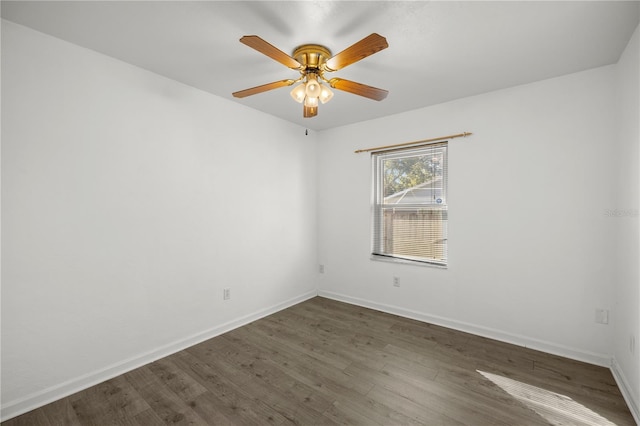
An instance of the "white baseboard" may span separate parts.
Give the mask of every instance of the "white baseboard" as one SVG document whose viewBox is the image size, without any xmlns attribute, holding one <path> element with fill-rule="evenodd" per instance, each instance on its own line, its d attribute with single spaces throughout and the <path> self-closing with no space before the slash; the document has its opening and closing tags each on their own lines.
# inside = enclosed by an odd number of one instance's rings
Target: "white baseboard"
<svg viewBox="0 0 640 426">
<path fill-rule="evenodd" d="M 640 425 L 640 400 L 637 394 L 635 395 L 626 377 L 614 357 L 611 363 L 611 370 L 615 380 L 635 420 L 636 424 Z"/>
<path fill-rule="evenodd" d="M 0 421 L 5 421 L 12 418 L 108 380 L 160 359 L 217 336 L 304 301 L 317 296 L 317 291 L 313 290 L 272 306 L 230 321 L 207 330 L 122 361 L 99 370 L 70 380 L 5 404 L 0 407 Z"/>
<path fill-rule="evenodd" d="M 607 355 L 594 353 L 568 347 L 561 345 L 503 331 L 446 318 L 432 315 L 395 306 L 366 300 L 337 293 L 319 290 L 318 295 L 324 297 L 408 318 L 437 325 L 520 346 L 601 366 L 611 368 L 611 357 Z"/>
</svg>

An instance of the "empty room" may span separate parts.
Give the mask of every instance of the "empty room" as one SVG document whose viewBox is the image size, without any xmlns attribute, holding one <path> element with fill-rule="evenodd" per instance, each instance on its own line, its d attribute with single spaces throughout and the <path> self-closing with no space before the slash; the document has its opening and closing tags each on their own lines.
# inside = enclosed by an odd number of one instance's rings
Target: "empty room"
<svg viewBox="0 0 640 426">
<path fill-rule="evenodd" d="M 2 1 L 1 13 L 1 255 L 0 420 L 3 426 L 114 425 L 638 425 L 640 421 L 640 1 Z"/>
</svg>

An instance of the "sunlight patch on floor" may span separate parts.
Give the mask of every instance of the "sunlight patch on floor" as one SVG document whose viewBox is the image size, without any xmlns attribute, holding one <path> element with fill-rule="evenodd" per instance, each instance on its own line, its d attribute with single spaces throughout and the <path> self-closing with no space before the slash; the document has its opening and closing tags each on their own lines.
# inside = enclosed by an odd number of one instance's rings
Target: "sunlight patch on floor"
<svg viewBox="0 0 640 426">
<path fill-rule="evenodd" d="M 502 376 L 478 370 L 476 371 L 535 412 L 546 420 L 555 425 L 577 422 L 581 424 L 597 426 L 615 426 L 615 424 L 588 408 L 567 396 L 550 391 Z"/>
</svg>

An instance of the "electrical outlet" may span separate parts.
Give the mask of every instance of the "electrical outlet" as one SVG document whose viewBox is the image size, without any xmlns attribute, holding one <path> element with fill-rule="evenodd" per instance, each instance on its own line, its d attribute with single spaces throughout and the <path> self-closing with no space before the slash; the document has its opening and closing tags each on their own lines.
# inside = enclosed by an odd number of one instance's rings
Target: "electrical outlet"
<svg viewBox="0 0 640 426">
<path fill-rule="evenodd" d="M 393 286 L 396 287 L 400 287 L 400 281 L 399 277 L 394 276 L 393 279 Z"/>
<path fill-rule="evenodd" d="M 320 264 L 319 267 L 319 273 L 323 274 L 325 271 L 325 266 L 322 264 Z"/>
<path fill-rule="evenodd" d="M 609 311 L 605 309 L 596 309 L 595 314 L 595 322 L 597 323 L 604 324 L 608 324 L 609 322 Z"/>
<path fill-rule="evenodd" d="M 226 288 L 224 289 L 223 290 L 223 300 L 230 300 L 230 288 Z"/>
</svg>

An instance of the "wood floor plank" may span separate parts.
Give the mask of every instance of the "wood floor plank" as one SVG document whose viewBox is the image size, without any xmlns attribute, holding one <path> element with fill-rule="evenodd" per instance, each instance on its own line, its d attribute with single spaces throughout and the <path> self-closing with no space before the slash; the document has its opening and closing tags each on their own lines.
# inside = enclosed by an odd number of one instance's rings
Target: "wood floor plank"
<svg viewBox="0 0 640 426">
<path fill-rule="evenodd" d="M 267 424 L 273 425 L 286 424 L 287 419 L 265 404 L 252 394 L 250 388 L 242 388 L 227 379 L 218 371 L 184 350 L 179 357 L 174 357 L 174 362 L 201 384 L 207 388 L 213 397 L 212 401 L 225 416 L 240 424 L 246 425 Z"/>
<path fill-rule="evenodd" d="M 183 425 L 204 423 L 204 419 L 200 418 L 185 401 L 181 400 L 178 395 L 169 388 L 151 371 L 150 366 L 144 366 L 123 375 L 130 384 L 135 388 L 148 405 L 166 424 Z"/>
<path fill-rule="evenodd" d="M 443 347 L 455 351 L 460 351 L 465 348 L 471 337 L 464 333 L 450 333 L 441 327 L 429 324 L 420 324 L 416 321 L 410 323 L 408 322 L 398 323 L 391 327 L 392 330 L 407 336 L 409 340 L 415 344 L 421 341 L 433 342 L 439 347 Z"/>
<path fill-rule="evenodd" d="M 438 368 L 424 366 L 410 361 L 399 358 L 390 358 L 381 371 L 384 374 L 410 381 L 418 380 L 422 381 L 427 380 L 434 380 L 439 372 Z"/>
<path fill-rule="evenodd" d="M 2 426 L 79 426 L 232 425 L 433 425 L 583 425 L 626 426 L 635 424 L 611 373 L 608 369 L 426 323 L 320 297 L 316 297 L 35 410 L 4 422 Z"/>
<path fill-rule="evenodd" d="M 325 416 L 331 419 L 337 424 L 345 425 L 353 425 L 355 426 L 360 425 L 364 426 L 373 425 L 377 425 L 382 426 L 383 424 L 374 420 L 369 416 L 364 415 L 360 410 L 354 409 L 350 405 L 335 401 L 330 408 L 325 411 Z"/>
<path fill-rule="evenodd" d="M 171 390 L 182 400 L 186 402 L 190 402 L 207 391 L 207 389 L 185 373 L 173 363 L 170 356 L 148 365 L 150 371 L 155 374 L 163 386 Z"/>
<path fill-rule="evenodd" d="M 282 367 L 284 371 L 292 372 L 293 377 L 289 378 L 290 383 L 296 394 L 300 393 L 304 397 L 307 405 L 311 399 L 311 405 L 318 410 L 330 410 L 325 414 L 329 415 L 339 410 L 334 407 L 330 409 L 332 401 L 336 400 L 348 405 L 353 410 L 357 412 L 365 412 L 373 420 L 369 423 L 382 422 L 386 424 L 411 425 L 415 424 L 412 419 L 359 393 L 347 388 L 335 389 L 326 388 L 331 382 L 324 382 L 325 386 L 317 390 L 312 387 L 311 382 L 307 382 L 308 377 L 300 377 L 298 369 L 290 369 L 292 363 L 296 362 L 297 357 L 285 355 L 289 362 L 284 362 L 282 366 L 277 363 L 280 354 L 277 350 L 273 350 L 272 355 L 266 358 L 272 367 L 277 369 Z M 256 336 L 245 334 L 243 338 L 235 340 L 241 349 L 246 353 L 252 353 L 251 345 L 246 343 Z M 320 405 L 314 401 L 320 399 Z M 303 358 L 302 365 L 307 362 Z M 247 333 L 245 328 L 241 333 Z"/>
<path fill-rule="evenodd" d="M 334 423 L 322 413 L 331 406 L 332 402 L 325 399 L 310 387 L 303 384 L 290 377 L 267 361 L 261 356 L 257 356 L 251 351 L 246 351 L 239 347 L 234 351 L 229 350 L 224 358 L 214 357 L 209 353 L 201 351 L 188 351 L 222 374 L 235 370 L 230 377 L 237 381 L 239 372 L 245 376 L 243 383 L 250 383 L 252 395 L 258 398 L 294 424 L 311 424 L 315 422 L 330 425 Z"/>
<path fill-rule="evenodd" d="M 370 378 L 379 387 L 384 388 L 420 405 L 426 405 L 436 411 L 455 419 L 468 424 L 473 421 L 483 424 L 504 425 L 512 424 L 518 419 L 509 417 L 508 413 L 496 413 L 497 403 L 487 398 L 482 399 L 464 390 L 448 388 L 437 383 L 430 379 L 422 380 L 407 380 L 406 378 L 394 377 L 387 374 L 369 369 L 364 366 L 353 365 L 348 368 L 350 373 Z"/>
<path fill-rule="evenodd" d="M 371 419 L 373 423 L 378 423 L 384 425 L 392 425 L 419 426 L 424 424 L 396 409 L 397 407 L 391 408 L 389 404 L 382 403 L 368 396 L 355 398 L 338 398 L 336 402 L 354 412 L 358 413 L 367 418 Z"/>
<path fill-rule="evenodd" d="M 423 425 L 461 426 L 466 424 L 449 417 L 430 407 L 426 404 L 419 404 L 394 392 L 383 387 L 376 386 L 371 390 L 367 396 L 372 399 L 393 407 L 397 411 L 411 418 L 416 422 Z M 469 425 L 479 425 L 478 421 L 473 423 L 466 423 Z"/>
<path fill-rule="evenodd" d="M 343 315 L 330 315 L 323 310 L 306 309 L 305 311 L 299 312 L 292 310 L 282 311 L 269 319 L 273 321 L 280 321 L 286 324 L 294 323 L 298 329 L 306 329 L 316 335 L 320 335 L 329 340 L 344 339 L 352 339 L 368 346 L 380 348 L 386 344 L 384 339 L 376 339 L 375 336 L 377 328 L 372 328 L 365 322 L 356 317 Z M 362 331 L 367 331 L 363 335 Z"/>
<path fill-rule="evenodd" d="M 80 424 L 85 425 L 126 424 L 125 419 L 132 417 L 150 408 L 147 402 L 137 390 L 126 380 L 125 376 L 118 376 L 70 397 L 72 407 Z"/>
<path fill-rule="evenodd" d="M 327 377 L 322 377 L 321 373 L 315 371 L 309 370 L 306 360 L 302 359 L 298 356 L 292 356 L 286 355 L 282 359 L 278 353 L 272 360 L 275 363 L 282 362 L 281 366 L 299 381 L 303 382 L 316 389 L 327 398 L 333 398 L 344 403 L 348 403 L 350 409 L 360 412 L 367 412 L 372 416 L 385 424 L 413 424 L 412 419 L 405 416 L 401 413 L 385 405 L 365 396 L 364 394 L 351 387 L 354 382 L 363 382 L 352 376 L 345 374 L 338 380 L 333 380 Z M 371 388 L 371 385 L 366 385 L 365 390 Z M 297 359 L 301 361 L 300 365 L 296 364 Z M 252 338 L 252 335 L 247 335 L 248 340 Z M 329 411 L 332 413 L 336 411 L 335 408 Z"/>
<path fill-rule="evenodd" d="M 524 348 L 518 351 L 514 351 L 514 345 L 502 342 L 496 342 L 490 339 L 477 336 L 468 340 L 466 345 L 458 351 L 461 354 L 470 357 L 472 356 L 477 358 L 477 362 L 479 366 L 500 366 L 503 368 L 511 370 L 532 371 L 534 366 L 533 351 Z"/>
<path fill-rule="evenodd" d="M 387 345 L 383 350 L 393 356 L 393 361 L 409 361 L 420 365 L 424 368 L 433 368 L 437 369 L 451 365 L 457 368 L 462 368 L 467 369 L 472 368 L 474 364 L 467 358 L 455 353 L 448 354 L 447 351 L 437 347 L 424 348 L 421 344 L 414 345 L 413 343 L 407 342 L 397 343 Z"/>
<path fill-rule="evenodd" d="M 44 414 L 46 415 L 52 425 L 66 425 L 79 423 L 76 413 L 72 406 L 71 401 L 67 398 L 65 398 L 46 405 L 43 409 Z"/>
<path fill-rule="evenodd" d="M 160 425 L 164 424 L 164 422 L 153 409 L 148 409 L 130 418 L 130 426 L 143 426 Z"/>
<path fill-rule="evenodd" d="M 293 347 L 288 347 L 280 344 L 282 340 L 277 340 L 260 330 L 247 327 L 241 330 L 245 338 L 261 341 L 264 347 L 279 347 L 279 351 L 273 350 L 270 359 L 281 367 L 286 372 L 300 381 L 320 390 L 324 393 L 351 394 L 355 392 L 364 395 L 372 388 L 373 384 L 364 380 L 355 380 L 331 364 L 315 358 L 308 354 Z"/>
<path fill-rule="evenodd" d="M 215 347 L 202 344 L 188 348 L 184 351 L 198 359 L 213 368 L 227 380 L 234 383 L 240 387 L 251 381 L 253 378 L 246 375 L 243 371 L 224 362 L 224 360 L 235 359 L 239 354 L 238 348 L 233 347 L 230 341 L 226 341 L 225 336 L 220 336 L 217 340 Z M 181 357 L 184 354 L 180 353 L 173 356 Z"/>
<path fill-rule="evenodd" d="M 323 311 L 324 317 L 335 318 L 342 320 L 347 318 L 360 320 L 363 329 L 378 329 L 383 330 L 390 327 L 402 319 L 398 316 L 353 305 L 347 304 L 330 299 L 318 297 L 292 307 L 296 309 L 309 309 L 313 312 Z"/>
<path fill-rule="evenodd" d="M 235 415 L 226 416 L 220 408 L 221 404 L 223 407 L 225 403 L 221 401 L 208 391 L 199 396 L 190 403 L 191 408 L 203 419 L 205 420 L 207 425 L 214 425 L 229 426 L 242 424 Z"/>
<path fill-rule="evenodd" d="M 41 410 L 35 410 L 22 415 L 9 420 L 2 423 L 3 426 L 55 426 L 55 424 L 51 424 L 46 414 Z"/>
<path fill-rule="evenodd" d="M 321 334 L 328 340 L 340 340 L 349 339 L 367 346 L 380 349 L 386 345 L 393 334 L 391 327 L 394 323 L 388 322 L 383 325 L 379 324 L 375 324 L 370 321 L 364 320 L 359 315 L 347 315 L 339 313 L 332 314 L 323 309 L 314 309 L 314 306 L 308 305 L 307 309 L 301 312 L 292 310 L 287 310 L 282 312 L 282 316 L 274 316 L 274 319 L 285 318 L 285 322 L 295 321 L 296 326 L 302 328 L 306 327 L 311 330 Z"/>
<path fill-rule="evenodd" d="M 318 332 L 308 332 L 300 328 L 298 324 L 294 327 L 289 327 L 278 322 L 265 321 L 258 324 L 252 324 L 252 326 L 269 335 L 271 339 L 282 342 L 295 349 L 305 353 L 324 362 L 329 363 L 338 368 L 344 368 L 351 362 L 350 358 L 342 353 L 332 344 L 330 340 L 323 336 Z"/>
<path fill-rule="evenodd" d="M 392 322 L 389 320 L 382 324 L 376 324 L 367 319 L 369 316 L 359 315 L 350 315 L 340 312 L 332 312 L 307 303 L 305 310 L 297 314 L 296 326 L 301 323 L 305 324 L 304 319 L 307 318 L 306 322 L 312 327 L 320 332 L 325 331 L 327 340 L 347 339 L 351 339 L 355 342 L 365 345 L 371 348 L 381 349 L 389 343 L 389 339 L 393 338 L 394 333 L 390 328 L 398 321 Z M 286 315 L 295 315 L 297 311 L 291 311 L 287 310 Z"/>
<path fill-rule="evenodd" d="M 372 339 L 356 335 L 351 332 L 351 335 L 344 335 L 344 333 L 334 329 L 334 334 L 329 338 L 321 339 L 321 345 L 316 343 L 318 339 L 317 334 L 306 332 L 298 326 L 298 322 L 293 323 L 297 325 L 293 327 L 287 327 L 282 324 L 272 326 L 266 321 L 260 324 L 275 338 L 283 338 L 289 341 L 294 341 L 307 353 L 317 356 L 324 356 L 324 360 L 334 364 L 339 361 L 344 367 L 353 362 L 359 362 L 369 365 L 373 368 L 380 369 L 386 363 L 388 355 L 380 349 L 385 346 L 382 342 L 378 345 L 372 343 Z"/>
</svg>

